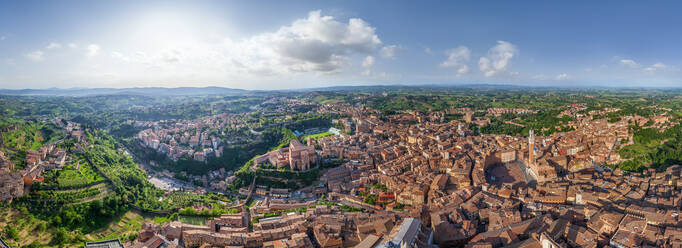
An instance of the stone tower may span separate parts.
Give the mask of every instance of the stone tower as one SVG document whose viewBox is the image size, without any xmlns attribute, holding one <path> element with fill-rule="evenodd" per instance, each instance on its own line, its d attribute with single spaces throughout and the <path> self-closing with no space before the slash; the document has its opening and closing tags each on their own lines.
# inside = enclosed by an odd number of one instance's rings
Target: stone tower
<svg viewBox="0 0 682 248">
<path fill-rule="evenodd" d="M 535 138 L 534 131 L 531 129 L 529 132 L 528 142 L 529 152 L 528 154 L 529 158 L 529 165 L 530 165 L 534 164 L 535 160 L 535 156 L 534 149 Z"/>
</svg>

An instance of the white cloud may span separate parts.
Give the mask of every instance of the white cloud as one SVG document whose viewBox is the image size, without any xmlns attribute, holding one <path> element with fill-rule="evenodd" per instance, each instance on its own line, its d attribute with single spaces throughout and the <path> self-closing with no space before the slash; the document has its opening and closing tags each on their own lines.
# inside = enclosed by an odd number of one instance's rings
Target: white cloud
<svg viewBox="0 0 682 248">
<path fill-rule="evenodd" d="M 432 50 L 428 47 L 427 46 L 424 50 L 425 53 L 430 55 L 431 53 L 432 55 Z"/>
<path fill-rule="evenodd" d="M 400 76 L 401 75 L 391 74 L 390 74 L 386 72 L 376 72 L 372 70 L 368 69 L 367 69 L 362 72 L 361 73 L 362 76 L 366 76 L 369 77 L 382 79 L 393 78 L 399 78 Z"/>
<path fill-rule="evenodd" d="M 27 58 L 33 61 L 43 61 L 44 59 L 44 53 L 40 50 L 35 50 L 37 51 L 30 52 L 25 55 Z"/>
<path fill-rule="evenodd" d="M 95 56 L 99 53 L 100 47 L 99 45 L 95 44 L 91 44 L 87 46 L 87 51 L 86 56 L 90 57 L 94 57 Z"/>
<path fill-rule="evenodd" d="M 668 69 L 669 67 L 662 63 L 658 62 L 644 69 L 645 72 L 650 73 L 654 73 L 658 71 L 664 71 Z"/>
<path fill-rule="evenodd" d="M 375 59 L 372 55 L 368 56 L 363 60 L 362 65 L 363 67 L 368 68 L 373 66 L 375 62 Z"/>
<path fill-rule="evenodd" d="M 318 74 L 330 74 L 341 72 L 344 67 L 350 65 L 351 56 L 360 55 L 365 58 L 380 51 L 383 43 L 375 33 L 375 28 L 360 19 L 352 18 L 345 22 L 340 21 L 331 16 L 323 16 L 320 11 L 311 11 L 306 18 L 294 20 L 291 24 L 280 27 L 274 31 L 262 33 L 238 40 L 224 38 L 221 43 L 209 42 L 197 42 L 187 45 L 170 46 L 156 50 L 130 51 L 118 51 L 110 55 L 119 62 L 139 64 L 155 68 L 163 68 L 168 67 L 174 71 L 187 71 L 198 72 L 190 69 L 200 67 L 201 70 L 210 70 L 223 78 L 227 75 L 245 75 L 268 76 L 305 73 L 310 72 Z"/>
<path fill-rule="evenodd" d="M 444 61 L 440 64 L 440 67 L 447 68 L 456 68 L 459 74 L 465 74 L 469 72 L 469 68 L 467 64 L 469 63 L 470 59 L 471 53 L 470 49 L 465 46 L 459 46 L 459 47 L 452 49 L 447 50 L 444 54 L 448 55 L 448 59 Z"/>
<path fill-rule="evenodd" d="M 173 50 L 163 52 L 161 55 L 161 58 L 163 62 L 168 63 L 176 63 L 180 61 L 182 53 L 178 50 L 177 49 L 173 49 Z"/>
<path fill-rule="evenodd" d="M 122 59 L 120 60 L 125 60 L 128 58 L 124 56 L 124 55 L 119 52 L 114 51 L 114 52 L 111 53 L 111 55 L 113 58 Z"/>
<path fill-rule="evenodd" d="M 517 73 L 509 71 L 509 68 L 511 64 L 511 60 L 518 55 L 519 51 L 514 44 L 504 41 L 498 41 L 498 44 L 493 47 L 488 51 L 488 56 L 479 58 L 479 68 L 481 72 L 483 72 L 486 77 L 490 77 L 504 73 L 512 74 L 513 75 Z"/>
<path fill-rule="evenodd" d="M 362 73 L 361 71 L 361 75 L 366 76 L 370 76 L 374 74 L 374 73 L 371 68 L 373 67 L 375 63 L 375 59 L 372 55 L 365 57 L 365 58 L 362 63 L 362 67 L 366 68 L 365 69 Z"/>
<path fill-rule="evenodd" d="M 639 64 L 634 61 L 635 60 L 627 59 L 622 59 L 619 61 L 621 65 L 626 66 L 631 68 L 635 68 L 639 67 Z"/>
<path fill-rule="evenodd" d="M 322 16 L 320 10 L 310 12 L 307 18 L 295 20 L 291 25 L 279 28 L 276 32 L 264 33 L 239 42 L 234 42 L 226 38 L 226 56 L 237 61 L 250 71 L 264 71 L 282 73 L 312 72 L 331 73 L 339 72 L 343 66 L 348 64 L 348 55 L 355 54 L 367 55 L 376 51 L 382 44 L 373 27 L 361 19 L 353 18 L 349 19 L 347 23 L 339 22 L 331 16 Z"/>
<path fill-rule="evenodd" d="M 63 46 L 59 43 L 52 42 L 50 43 L 46 46 L 46 49 L 57 49 L 62 47 Z"/>
<path fill-rule="evenodd" d="M 568 74 L 564 73 L 560 74 L 558 74 L 555 78 L 555 80 L 560 81 L 569 79 L 571 77 Z"/>
<path fill-rule="evenodd" d="M 384 78 L 394 77 L 394 75 L 389 74 L 385 72 L 375 72 L 372 68 L 375 64 L 376 61 L 374 56 L 368 55 L 370 56 L 366 56 L 362 63 L 362 67 L 366 68 L 361 72 L 362 77 L 363 76 L 378 78 L 381 78 L 386 79 Z"/>
<path fill-rule="evenodd" d="M 178 39 L 161 40 L 157 43 L 140 42 L 138 38 L 116 40 L 113 44 L 107 41 L 69 40 L 60 41 L 61 49 L 70 50 L 60 52 L 60 56 L 52 57 L 53 50 L 46 50 L 49 40 L 40 47 L 25 51 L 25 58 L 38 61 L 42 59 L 54 62 L 54 69 L 36 76 L 43 81 L 52 77 L 57 77 L 61 80 L 86 84 L 94 81 L 113 84 L 120 83 L 131 85 L 151 85 L 160 82 L 170 82 L 193 83 L 199 85 L 209 82 L 224 82 L 232 87 L 254 88 L 275 87 L 301 87 L 300 83 L 321 82 L 320 77 L 349 70 L 348 75 L 337 75 L 329 76 L 336 79 L 353 76 L 360 77 L 361 72 L 368 69 L 370 77 L 380 77 L 384 75 L 394 75 L 374 70 L 381 59 L 381 50 L 384 46 L 373 26 L 360 19 L 354 18 L 334 18 L 318 11 L 314 11 L 282 25 L 247 36 L 227 37 L 220 32 L 207 37 L 189 31 L 177 33 Z M 34 50 L 41 50 L 44 54 L 33 54 L 29 57 L 26 53 Z M 364 61 L 366 66 L 372 63 L 372 67 L 359 67 Z M 351 73 L 351 65 L 356 66 Z M 366 62 L 367 56 L 373 56 Z"/>
<path fill-rule="evenodd" d="M 394 58 L 402 49 L 402 47 L 395 45 L 390 45 L 388 46 L 381 47 L 380 54 L 383 58 Z"/>
<path fill-rule="evenodd" d="M 5 36 L 0 36 L 0 41 L 3 41 L 7 38 Z"/>
</svg>

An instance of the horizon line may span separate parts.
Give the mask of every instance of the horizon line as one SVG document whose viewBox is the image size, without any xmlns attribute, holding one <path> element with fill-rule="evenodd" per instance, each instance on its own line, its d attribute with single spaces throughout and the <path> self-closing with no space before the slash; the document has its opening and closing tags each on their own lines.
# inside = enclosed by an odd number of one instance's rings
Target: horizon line
<svg viewBox="0 0 682 248">
<path fill-rule="evenodd" d="M 295 88 L 273 89 L 255 89 L 235 88 L 215 85 L 201 86 L 181 86 L 173 87 L 151 86 L 119 87 L 77 87 L 61 88 L 57 87 L 39 88 L 0 88 L 3 91 L 43 90 L 85 90 L 108 89 L 120 90 L 129 89 L 169 89 L 192 88 L 197 89 L 216 88 L 247 91 L 291 91 L 304 90 L 325 89 L 339 87 L 424 87 L 453 87 L 490 86 L 511 87 L 534 88 L 548 88 L 571 89 L 647 89 L 682 89 L 682 86 L 623 86 L 601 85 L 539 85 L 516 84 L 508 83 L 460 83 L 456 84 L 448 83 L 403 84 L 397 83 L 395 84 L 369 84 L 365 85 L 357 84 L 344 84 L 316 87 Z"/>
</svg>

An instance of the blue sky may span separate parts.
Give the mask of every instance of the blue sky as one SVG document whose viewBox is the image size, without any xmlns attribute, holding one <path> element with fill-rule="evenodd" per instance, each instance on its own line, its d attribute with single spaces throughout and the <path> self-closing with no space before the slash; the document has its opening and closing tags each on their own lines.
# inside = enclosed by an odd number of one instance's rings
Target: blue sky
<svg viewBox="0 0 682 248">
<path fill-rule="evenodd" d="M 471 1 L 144 1 L 2 1 L 0 5 L 0 88 L 139 87 L 218 86 L 249 89 L 274 89 L 316 87 L 336 85 L 504 83 L 520 85 L 570 86 L 682 86 L 682 32 L 680 32 L 682 1 Z"/>
</svg>

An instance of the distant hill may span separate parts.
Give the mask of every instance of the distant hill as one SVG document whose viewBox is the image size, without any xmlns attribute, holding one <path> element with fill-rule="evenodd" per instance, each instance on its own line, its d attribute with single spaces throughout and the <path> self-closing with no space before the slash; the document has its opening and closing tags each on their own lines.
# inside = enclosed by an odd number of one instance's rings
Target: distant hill
<svg viewBox="0 0 682 248">
<path fill-rule="evenodd" d="M 680 92 L 682 88 L 630 88 L 626 87 L 620 88 L 615 87 L 583 86 L 566 87 L 538 86 L 533 86 L 506 84 L 470 83 L 472 84 L 439 84 L 405 85 L 398 84 L 380 85 L 337 86 L 305 88 L 278 90 L 249 90 L 228 88 L 212 86 L 213 87 L 182 87 L 174 88 L 154 87 L 132 88 L 75 88 L 61 89 L 57 88 L 41 89 L 0 89 L 0 95 L 43 96 L 86 96 L 109 95 L 131 95 L 154 96 L 187 96 L 220 95 L 266 94 L 276 92 L 302 92 L 325 91 L 355 91 L 378 92 L 413 92 L 455 89 L 466 90 L 470 89 L 485 90 L 576 90 L 580 91 L 587 90 L 618 90 L 635 91 L 662 90 Z"/>
<path fill-rule="evenodd" d="M 183 87 L 173 88 L 151 87 L 146 87 L 144 88 L 77 88 L 61 89 L 57 88 L 43 89 L 0 89 L 0 95 L 25 95 L 48 96 L 82 96 L 105 95 L 136 95 L 159 96 L 176 96 L 199 95 L 236 95 L 250 92 L 242 89 L 237 89 L 218 87 Z"/>
<path fill-rule="evenodd" d="M 551 87 L 535 87 L 519 85 L 503 84 L 486 84 L 482 83 L 478 84 L 471 83 L 473 84 L 433 84 L 411 85 L 394 84 L 382 85 L 369 85 L 347 86 L 334 86 L 313 88 L 295 89 L 288 91 L 366 91 L 370 92 L 385 91 L 416 91 L 427 90 L 427 91 L 443 89 L 470 89 L 468 88 L 477 89 L 526 89 L 535 88 L 542 89 Z"/>
</svg>

